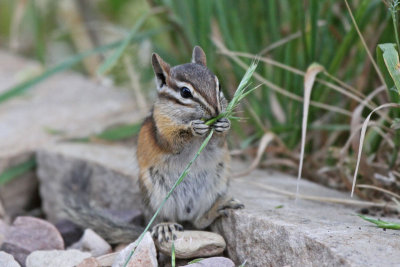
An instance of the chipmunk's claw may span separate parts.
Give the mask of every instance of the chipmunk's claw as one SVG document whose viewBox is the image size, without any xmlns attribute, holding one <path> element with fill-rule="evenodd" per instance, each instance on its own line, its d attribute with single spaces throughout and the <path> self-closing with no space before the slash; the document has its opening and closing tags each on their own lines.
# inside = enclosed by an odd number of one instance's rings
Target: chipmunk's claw
<svg viewBox="0 0 400 267">
<path fill-rule="evenodd" d="M 229 119 L 225 118 L 222 118 L 216 121 L 213 125 L 214 130 L 218 133 L 222 133 L 228 131 L 230 128 L 231 124 Z"/>
<path fill-rule="evenodd" d="M 211 127 L 206 124 L 205 123 L 204 121 L 200 120 L 195 120 L 190 122 L 192 123 L 190 124 L 193 135 L 198 136 L 205 136 L 205 135 L 209 130 L 210 128 Z"/>
<path fill-rule="evenodd" d="M 171 240 L 175 240 L 177 239 L 176 232 L 179 231 L 183 231 L 183 227 L 179 224 L 175 223 L 171 223 L 167 222 L 168 223 L 162 223 L 158 224 L 152 228 L 151 233 L 152 237 L 158 241 L 160 243 L 164 242 L 168 242 Z"/>
<path fill-rule="evenodd" d="M 221 216 L 228 217 L 228 211 L 231 209 L 242 209 L 245 207 L 243 203 L 242 204 L 239 200 L 232 198 L 230 199 L 224 203 L 219 207 L 218 212 Z"/>
</svg>

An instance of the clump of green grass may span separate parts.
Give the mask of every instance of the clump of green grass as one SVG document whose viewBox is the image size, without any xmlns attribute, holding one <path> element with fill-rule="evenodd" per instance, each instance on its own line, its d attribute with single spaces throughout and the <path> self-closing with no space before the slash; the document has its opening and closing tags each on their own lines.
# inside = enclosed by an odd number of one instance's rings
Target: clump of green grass
<svg viewBox="0 0 400 267">
<path fill-rule="evenodd" d="M 232 99 L 229 103 L 226 110 L 218 116 L 207 121 L 206 124 L 211 125 L 216 121 L 221 118 L 231 118 L 234 113 L 236 108 L 240 102 L 245 97 L 257 87 L 247 90 L 249 81 L 253 74 L 257 66 L 258 61 L 253 61 L 253 62 L 246 72 L 241 81 Z M 144 236 L 146 232 L 147 232 L 166 202 L 174 191 L 176 187 L 180 184 L 190 171 L 190 168 L 193 163 L 198 157 L 207 145 L 215 132 L 211 128 L 210 132 L 203 142 L 198 150 L 195 155 L 186 166 L 180 176 L 165 197 L 155 213 L 148 223 L 144 230 L 138 239 L 138 247 Z M 127 259 L 124 265 L 125 267 L 136 250 L 132 250 Z"/>
</svg>

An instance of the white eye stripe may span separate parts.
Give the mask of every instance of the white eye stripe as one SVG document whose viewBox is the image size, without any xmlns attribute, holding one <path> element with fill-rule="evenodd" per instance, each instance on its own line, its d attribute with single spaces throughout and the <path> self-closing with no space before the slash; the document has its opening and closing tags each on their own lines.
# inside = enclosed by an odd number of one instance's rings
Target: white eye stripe
<svg viewBox="0 0 400 267">
<path fill-rule="evenodd" d="M 191 84 L 185 82 L 177 81 L 176 80 L 176 84 L 179 88 L 186 87 L 190 90 L 191 94 L 194 95 L 195 93 L 195 91 Z"/>
<path fill-rule="evenodd" d="M 164 86 L 160 89 L 160 93 L 164 93 L 171 96 L 172 97 L 176 99 L 179 99 L 179 101 L 185 104 L 192 104 L 195 102 L 192 99 L 188 98 L 182 98 L 180 94 L 180 92 L 176 92 L 176 91 L 166 86 Z"/>
<path fill-rule="evenodd" d="M 219 114 L 221 111 L 221 105 L 220 101 L 221 95 L 221 91 L 219 89 L 219 81 L 217 77 L 218 76 L 213 76 L 215 77 L 216 89 L 215 87 L 216 92 L 217 102 L 217 110 Z"/>
<path fill-rule="evenodd" d="M 196 92 L 196 91 L 191 84 L 184 82 L 180 81 L 176 81 L 176 84 L 179 88 L 186 87 L 190 90 L 194 98 L 198 99 L 201 103 L 204 106 L 208 109 L 213 113 L 215 112 L 215 108 L 210 105 L 203 96 L 202 96 Z"/>
</svg>

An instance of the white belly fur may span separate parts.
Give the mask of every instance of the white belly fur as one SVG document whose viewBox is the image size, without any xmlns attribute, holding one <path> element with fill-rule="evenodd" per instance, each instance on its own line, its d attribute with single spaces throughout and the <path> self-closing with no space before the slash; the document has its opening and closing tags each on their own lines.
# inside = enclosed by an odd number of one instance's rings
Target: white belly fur
<svg viewBox="0 0 400 267">
<path fill-rule="evenodd" d="M 201 216 L 210 209 L 218 196 L 217 192 L 215 189 L 218 179 L 216 175 L 218 163 L 222 162 L 225 150 L 221 149 L 215 150 L 206 148 L 199 156 L 193 164 L 188 174 L 179 186 L 178 185 L 160 212 L 160 218 L 175 222 L 190 221 L 192 222 Z M 192 145 L 188 149 L 184 149 L 180 154 L 168 156 L 164 158 L 164 164 L 159 164 L 158 172 L 164 175 L 165 184 L 156 183 L 155 185 L 157 188 L 152 192 L 162 192 L 157 196 L 152 196 L 150 204 L 154 211 L 159 207 L 170 189 L 179 177 L 188 163 L 193 157 L 197 151 L 200 144 Z"/>
</svg>

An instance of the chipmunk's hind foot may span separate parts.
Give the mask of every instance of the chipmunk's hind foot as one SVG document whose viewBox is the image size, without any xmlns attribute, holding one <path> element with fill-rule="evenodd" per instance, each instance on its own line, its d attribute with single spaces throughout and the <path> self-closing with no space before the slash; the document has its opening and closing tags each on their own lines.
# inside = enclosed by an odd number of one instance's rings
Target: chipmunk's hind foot
<svg viewBox="0 0 400 267">
<path fill-rule="evenodd" d="M 234 198 L 230 198 L 232 199 L 229 199 L 221 205 L 218 209 L 218 213 L 223 216 L 227 217 L 228 215 L 228 211 L 231 209 L 242 209 L 245 207 L 243 203 L 242 203 L 238 200 Z"/>
<path fill-rule="evenodd" d="M 169 242 L 171 240 L 176 240 L 177 237 L 176 234 L 177 231 L 183 231 L 183 229 L 182 225 L 175 223 L 167 222 L 165 223 L 160 223 L 156 225 L 152 228 L 151 234 L 153 238 L 158 240 L 159 243 L 165 242 Z"/>
</svg>

